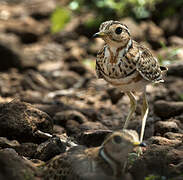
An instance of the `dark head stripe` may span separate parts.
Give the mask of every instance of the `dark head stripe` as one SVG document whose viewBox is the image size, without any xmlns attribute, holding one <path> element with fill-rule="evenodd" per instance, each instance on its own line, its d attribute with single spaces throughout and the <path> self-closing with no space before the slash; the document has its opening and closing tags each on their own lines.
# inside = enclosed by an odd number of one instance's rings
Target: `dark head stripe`
<svg viewBox="0 0 183 180">
<path fill-rule="evenodd" d="M 128 29 L 127 25 L 124 24 L 118 21 L 108 20 L 110 21 L 103 22 L 100 26 L 99 30 L 101 31 L 102 30 L 108 30 L 110 26 L 114 24 L 118 24 L 122 25 L 125 30 L 126 28 L 127 33 L 130 35 L 129 29 Z"/>
</svg>

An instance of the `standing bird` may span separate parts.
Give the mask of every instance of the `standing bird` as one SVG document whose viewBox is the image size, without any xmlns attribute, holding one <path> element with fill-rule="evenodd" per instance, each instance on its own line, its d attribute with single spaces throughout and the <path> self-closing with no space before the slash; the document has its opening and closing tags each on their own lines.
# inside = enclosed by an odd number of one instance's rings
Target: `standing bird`
<svg viewBox="0 0 183 180">
<path fill-rule="evenodd" d="M 135 147 L 140 146 L 144 146 L 144 144 L 139 142 L 139 138 L 137 132 L 133 130 L 123 130 L 118 132 L 114 132 L 107 137 L 104 141 L 101 146 L 97 147 L 87 148 L 82 147 L 84 146 L 79 146 L 71 148 L 68 152 L 58 155 L 52 159 L 42 166 L 43 170 L 44 178 L 46 180 L 85 180 L 94 179 L 107 180 L 107 179 L 111 180 L 115 180 L 124 176 L 125 172 L 125 168 L 127 163 L 128 158 L 128 154 L 132 152 Z"/>
<path fill-rule="evenodd" d="M 128 27 L 120 22 L 111 20 L 102 23 L 99 28 L 99 32 L 93 35 L 94 38 L 102 38 L 105 42 L 104 47 L 98 52 L 96 62 L 96 71 L 97 77 L 103 79 L 109 83 L 127 94 L 130 100 L 131 106 L 123 128 L 126 129 L 131 118 L 136 108 L 137 102 L 133 93 L 136 92 L 142 92 L 143 100 L 143 104 L 141 109 L 142 119 L 142 124 L 140 138 L 140 143 L 143 140 L 144 132 L 148 111 L 149 109 L 146 94 L 146 85 L 150 83 L 155 83 L 164 82 L 163 78 L 163 74 L 167 71 L 167 67 L 160 66 L 156 58 L 153 56 L 149 50 L 132 39 Z"/>
</svg>

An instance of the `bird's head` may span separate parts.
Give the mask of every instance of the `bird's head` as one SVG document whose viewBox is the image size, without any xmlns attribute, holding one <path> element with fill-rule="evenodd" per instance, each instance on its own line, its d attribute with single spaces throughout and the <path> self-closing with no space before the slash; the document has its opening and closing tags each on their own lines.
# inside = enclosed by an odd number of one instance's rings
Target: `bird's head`
<svg viewBox="0 0 183 180">
<path fill-rule="evenodd" d="M 122 22 L 116 21 L 111 20 L 109 21 L 103 22 L 100 26 L 99 31 L 92 36 L 95 38 L 101 38 L 110 46 L 116 47 L 125 46 L 129 41 L 131 37 L 130 34 L 128 27 L 124 24 L 120 23 Z"/>
<path fill-rule="evenodd" d="M 145 144 L 139 142 L 139 137 L 136 131 L 132 130 L 121 130 L 123 131 L 115 132 L 112 134 L 103 142 L 102 147 L 105 153 L 111 157 L 116 161 L 119 162 L 123 159 L 127 159 L 129 153 L 132 152 L 135 147 L 140 146 L 145 146 Z"/>
</svg>

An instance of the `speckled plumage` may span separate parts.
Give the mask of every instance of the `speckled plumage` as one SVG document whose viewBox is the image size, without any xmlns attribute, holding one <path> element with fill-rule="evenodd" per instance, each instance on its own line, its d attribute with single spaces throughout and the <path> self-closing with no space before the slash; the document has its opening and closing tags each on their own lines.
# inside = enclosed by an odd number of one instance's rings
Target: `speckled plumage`
<svg viewBox="0 0 183 180">
<path fill-rule="evenodd" d="M 109 178 L 116 179 L 124 176 L 124 167 L 127 161 L 128 157 L 128 153 L 132 152 L 135 145 L 135 141 L 137 144 L 139 141 L 138 135 L 136 131 L 130 130 L 124 130 L 119 132 L 115 132 L 108 136 L 100 147 L 86 148 L 82 146 L 78 146 L 73 148 L 67 152 L 57 156 L 49 161 L 43 166 L 44 178 L 46 180 L 79 180 L 83 179 L 84 180 L 89 178 L 85 178 L 92 174 L 95 177 L 101 177 L 105 179 L 104 177 Z"/>
<path fill-rule="evenodd" d="M 131 104 L 131 108 L 125 123 L 124 128 L 127 128 L 128 122 L 135 110 L 136 106 L 136 101 L 133 92 L 143 92 L 142 123 L 142 127 L 140 139 L 142 142 L 144 131 L 148 110 L 148 105 L 145 92 L 146 90 L 146 85 L 150 83 L 155 83 L 164 82 L 163 77 L 165 71 L 166 73 L 167 68 L 159 65 L 157 60 L 151 53 L 148 49 L 135 41 L 131 39 L 130 33 L 128 27 L 120 22 L 110 20 L 112 21 L 107 21 L 101 24 L 99 30 L 100 31 L 93 36 L 102 38 L 105 42 L 104 47 L 98 52 L 96 62 L 96 71 L 97 77 L 105 80 L 109 83 L 118 88 L 129 96 Z"/>
<path fill-rule="evenodd" d="M 130 83 L 133 78 L 133 82 L 143 81 L 145 86 L 146 85 L 152 82 L 154 83 L 163 82 L 163 71 L 167 69 L 166 68 L 159 65 L 159 64 L 157 60 L 151 53 L 148 49 L 143 46 L 132 40 L 131 39 L 132 42 L 130 46 L 125 52 L 122 57 L 116 57 L 116 58 L 114 63 L 110 63 L 111 59 L 110 53 L 108 53 L 108 52 L 110 48 L 107 44 L 100 50 L 97 56 L 96 65 L 96 69 L 97 77 L 105 79 L 105 80 L 113 85 L 117 84 L 117 86 Z M 138 91 L 138 89 L 132 89 L 132 91 Z M 122 89 L 123 91 L 123 86 Z"/>
</svg>

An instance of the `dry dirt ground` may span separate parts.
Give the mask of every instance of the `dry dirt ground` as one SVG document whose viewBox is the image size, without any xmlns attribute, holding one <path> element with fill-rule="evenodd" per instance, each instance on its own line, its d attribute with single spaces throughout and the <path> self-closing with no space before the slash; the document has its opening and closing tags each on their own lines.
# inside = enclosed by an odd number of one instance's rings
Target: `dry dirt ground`
<svg viewBox="0 0 183 180">
<path fill-rule="evenodd" d="M 95 74 L 93 64 L 97 50 L 102 46 L 102 41 L 95 40 L 90 39 L 90 35 L 94 32 L 87 32 L 83 25 L 84 17 L 74 17 L 64 30 L 54 35 L 50 35 L 50 24 L 49 17 L 57 5 L 58 2 L 50 0 L 37 2 L 36 0 L 24 1 L 4 1 L 0 2 L 0 123 L 0 179 L 16 180 L 33 179 L 43 179 L 37 171 L 36 165 L 47 161 L 57 155 L 66 151 L 74 145 L 77 144 L 87 147 L 99 146 L 107 135 L 113 131 L 121 129 L 129 108 L 129 100 L 125 95 L 102 80 L 97 80 Z M 177 59 L 178 61 L 170 65 L 168 73 L 164 84 L 152 85 L 148 86 L 147 93 L 149 102 L 150 110 L 145 131 L 145 140 L 147 144 L 143 154 L 132 164 L 129 170 L 134 180 L 141 180 L 150 175 L 159 176 L 159 179 L 183 180 L 183 79 L 183 39 L 172 33 L 167 34 L 166 21 L 160 28 L 151 21 L 145 21 L 138 24 L 134 22 L 130 17 L 120 20 L 128 25 L 131 30 L 132 35 L 136 40 L 145 44 L 153 51 L 155 55 L 160 56 L 164 59 L 170 58 L 170 60 Z M 139 96 L 139 102 L 135 115 L 130 123 L 129 128 L 140 132 L 141 125 L 140 116 L 140 110 L 141 100 Z M 165 48 L 161 48 L 160 44 L 160 40 L 169 45 Z M 176 49 L 180 50 L 172 55 L 171 52 Z M 167 55 L 171 53 L 171 57 Z"/>
</svg>

